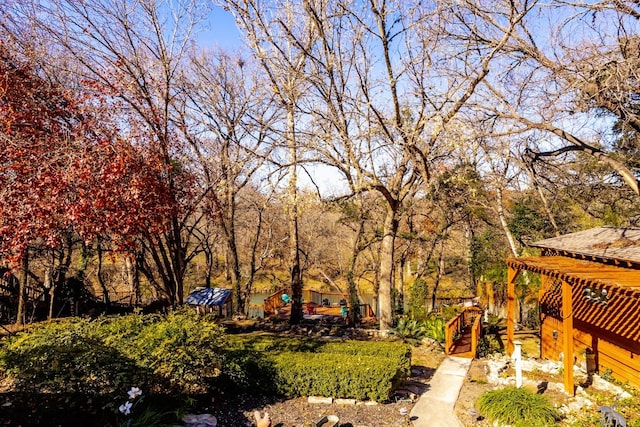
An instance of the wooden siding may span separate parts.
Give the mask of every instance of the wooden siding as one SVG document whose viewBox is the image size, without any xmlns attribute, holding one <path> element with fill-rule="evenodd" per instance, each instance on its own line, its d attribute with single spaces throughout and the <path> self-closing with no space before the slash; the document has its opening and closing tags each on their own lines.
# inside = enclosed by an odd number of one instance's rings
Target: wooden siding
<svg viewBox="0 0 640 427">
<path fill-rule="evenodd" d="M 561 307 L 561 293 L 557 282 L 553 282 L 541 296 L 540 304 L 542 316 L 541 345 L 541 357 L 558 360 L 562 351 L 563 329 L 563 318 L 567 315 L 572 314 L 574 319 L 573 341 L 576 359 L 584 362 L 584 350 L 589 347 L 596 356 L 596 366 L 600 375 L 610 368 L 614 377 L 640 387 L 640 324 L 637 319 L 640 312 L 640 296 L 637 292 L 633 294 L 628 290 L 609 288 L 611 292 L 609 302 L 605 306 L 583 299 L 584 288 L 587 284 L 571 287 L 574 301 L 572 313 L 564 313 Z M 553 339 L 553 331 L 557 331 L 557 339 Z"/>
<path fill-rule="evenodd" d="M 600 374 L 610 369 L 615 378 L 640 387 L 640 323 L 637 318 L 640 311 L 640 228 L 627 229 L 621 228 L 601 227 L 594 229 L 545 240 L 531 245 L 540 248 L 544 256 L 536 257 L 510 258 L 506 260 L 509 270 L 508 286 L 512 287 L 515 276 L 521 271 L 525 270 L 540 274 L 542 278 L 539 294 L 542 325 L 541 330 L 541 356 L 557 360 L 562 352 L 566 355 L 564 366 L 565 392 L 574 393 L 571 365 L 577 360 L 584 360 L 586 348 L 593 351 L 595 360 L 589 359 L 590 368 L 594 362 Z M 509 307 L 507 348 L 512 348 L 513 332 L 513 307 Z"/>
</svg>

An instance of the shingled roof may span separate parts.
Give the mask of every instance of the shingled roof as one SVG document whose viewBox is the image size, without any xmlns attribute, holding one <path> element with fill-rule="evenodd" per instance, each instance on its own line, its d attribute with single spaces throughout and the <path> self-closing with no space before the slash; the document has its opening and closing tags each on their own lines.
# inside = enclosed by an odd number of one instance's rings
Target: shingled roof
<svg viewBox="0 0 640 427">
<path fill-rule="evenodd" d="M 640 265 L 640 228 L 628 228 L 604 226 L 547 239 L 530 244 L 530 246 L 540 248 L 547 254 L 556 254 L 578 258 L 628 263 L 636 266 Z"/>
</svg>

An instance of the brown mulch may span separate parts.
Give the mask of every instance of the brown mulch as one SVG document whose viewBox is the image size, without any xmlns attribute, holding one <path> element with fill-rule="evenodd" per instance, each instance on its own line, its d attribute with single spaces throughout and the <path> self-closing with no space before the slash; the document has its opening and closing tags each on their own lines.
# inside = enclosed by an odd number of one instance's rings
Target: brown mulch
<svg viewBox="0 0 640 427">
<path fill-rule="evenodd" d="M 273 427 L 315 427 L 322 418 L 329 415 L 334 415 L 339 417 L 339 427 L 374 427 L 395 426 L 402 427 L 411 425 L 409 421 L 409 413 L 413 405 L 413 402 L 398 402 L 369 405 L 358 403 L 354 405 L 348 404 L 337 404 L 309 403 L 307 398 L 299 398 L 284 400 L 276 400 L 260 397 L 243 396 L 235 402 L 225 402 L 224 407 L 217 407 L 212 412 L 218 420 L 218 426 L 229 427 L 254 426 L 253 419 L 253 411 L 258 410 L 269 413 Z"/>
</svg>

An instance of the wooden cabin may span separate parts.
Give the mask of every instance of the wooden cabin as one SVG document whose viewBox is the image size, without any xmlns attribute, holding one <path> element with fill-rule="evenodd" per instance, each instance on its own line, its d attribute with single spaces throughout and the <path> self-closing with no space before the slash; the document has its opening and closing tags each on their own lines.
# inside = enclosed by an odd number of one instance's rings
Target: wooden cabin
<svg viewBox="0 0 640 427">
<path fill-rule="evenodd" d="M 564 366 L 563 370 L 565 391 L 574 395 L 573 364 L 580 364 L 600 374 L 609 373 L 616 379 L 640 387 L 640 228 L 600 227 L 536 242 L 530 245 L 541 250 L 541 257 L 508 258 L 508 286 L 507 353 L 512 354 L 515 311 L 515 279 L 520 272 L 525 270 L 541 275 L 541 287 L 539 293 L 541 324 L 541 357 L 553 360 L 563 360 Z"/>
<path fill-rule="evenodd" d="M 186 297 L 185 304 L 192 306 L 200 313 L 214 313 L 220 317 L 230 317 L 233 313 L 232 300 L 231 296 L 232 292 L 231 289 L 217 288 L 197 287 Z"/>
</svg>

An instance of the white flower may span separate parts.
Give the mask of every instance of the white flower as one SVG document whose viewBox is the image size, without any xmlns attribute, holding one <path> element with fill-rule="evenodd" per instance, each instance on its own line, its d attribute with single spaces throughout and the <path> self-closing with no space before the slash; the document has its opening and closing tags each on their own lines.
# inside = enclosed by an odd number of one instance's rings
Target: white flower
<svg viewBox="0 0 640 427">
<path fill-rule="evenodd" d="M 142 391 L 137 387 L 133 387 L 128 391 L 129 399 L 133 400 L 137 397 L 142 395 Z"/>
<path fill-rule="evenodd" d="M 119 407 L 119 411 L 125 415 L 129 415 L 131 410 L 132 404 L 129 400 Z"/>
</svg>

